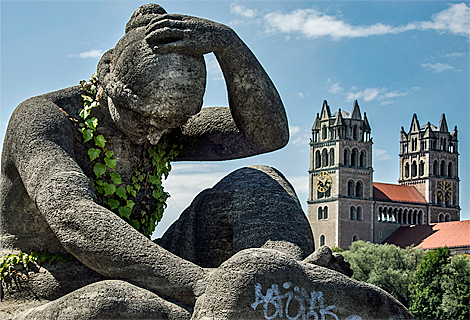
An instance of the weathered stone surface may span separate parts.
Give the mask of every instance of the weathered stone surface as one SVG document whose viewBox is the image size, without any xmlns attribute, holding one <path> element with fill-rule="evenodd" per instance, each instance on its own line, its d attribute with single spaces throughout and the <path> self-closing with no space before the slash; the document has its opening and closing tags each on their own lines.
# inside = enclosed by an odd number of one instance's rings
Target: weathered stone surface
<svg viewBox="0 0 470 320">
<path fill-rule="evenodd" d="M 290 184 L 281 173 L 272 168 L 264 166 L 250 166 L 231 173 L 210 189 L 205 190 L 199 194 L 188 208 L 183 212 L 181 216 L 169 229 L 158 243 L 163 247 L 183 258 L 204 267 L 216 267 L 240 250 L 255 247 L 265 247 L 279 250 L 289 254 L 299 260 L 303 259 L 313 252 L 314 247 L 312 233 L 305 215 L 302 210 L 295 192 Z"/>
<path fill-rule="evenodd" d="M 310 263 L 320 266 L 328 268 L 344 274 L 350 277 L 353 275 L 353 271 L 350 267 L 349 262 L 345 261 L 343 256 L 338 253 L 333 253 L 329 247 L 325 246 L 321 246 L 321 247 L 305 259 L 304 258 L 303 262 Z"/>
<path fill-rule="evenodd" d="M 138 287 L 123 281 L 115 280 L 108 280 L 88 285 L 58 299 L 31 310 L 27 310 L 14 317 L 15 320 L 39 319 L 48 320 L 89 319 L 179 319 L 183 320 L 192 318 L 190 312 L 173 303 L 166 301 L 149 291 Z"/>
<path fill-rule="evenodd" d="M 287 315 L 292 319 L 365 319 L 409 319 L 413 318 L 407 309 L 386 292 L 372 285 L 356 281 L 335 271 L 308 263 L 300 262 L 281 252 L 267 249 L 247 249 L 236 254 L 224 263 L 209 276 L 205 292 L 197 301 L 192 319 L 197 320 L 229 319 L 233 320 L 238 319 L 288 319 Z"/>
</svg>

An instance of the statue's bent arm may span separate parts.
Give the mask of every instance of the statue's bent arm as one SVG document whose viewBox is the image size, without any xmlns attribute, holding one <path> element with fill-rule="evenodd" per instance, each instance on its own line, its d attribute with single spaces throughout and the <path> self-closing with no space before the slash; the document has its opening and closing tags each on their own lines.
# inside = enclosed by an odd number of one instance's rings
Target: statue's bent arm
<svg viewBox="0 0 470 320">
<path fill-rule="evenodd" d="M 194 291 L 198 280 L 204 277 L 205 271 L 201 268 L 172 254 L 150 241 L 113 213 L 95 202 L 95 195 L 89 179 L 74 159 L 72 130 L 77 130 L 53 102 L 38 97 L 27 100 L 18 107 L 12 117 L 9 127 L 8 137 L 17 137 L 16 148 L 10 155 L 13 159 L 27 192 L 65 249 L 90 268 L 108 277 L 125 280 L 152 291 L 160 295 L 192 306 L 195 301 Z M 24 119 L 35 119 L 31 123 Z"/>
<path fill-rule="evenodd" d="M 154 47 L 154 52 L 158 53 L 181 52 L 198 55 L 213 52 L 217 59 L 224 75 L 228 94 L 229 108 L 203 108 L 201 112 L 191 118 L 183 128 L 182 140 L 184 147 L 178 160 L 222 160 L 246 157 L 276 150 L 283 147 L 287 144 L 289 136 L 287 119 L 283 104 L 275 87 L 263 68 L 252 52 L 233 30 L 227 26 L 211 21 L 195 17 L 167 14 L 157 18 L 147 27 L 149 34 L 147 38 L 149 42 L 159 44 Z M 163 44 L 167 38 L 171 38 L 170 42 Z"/>
</svg>

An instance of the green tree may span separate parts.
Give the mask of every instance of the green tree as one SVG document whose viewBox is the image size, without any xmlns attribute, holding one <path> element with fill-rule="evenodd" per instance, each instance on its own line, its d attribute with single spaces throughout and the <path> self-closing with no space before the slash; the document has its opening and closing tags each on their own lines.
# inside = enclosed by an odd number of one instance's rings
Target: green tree
<svg viewBox="0 0 470 320">
<path fill-rule="evenodd" d="M 417 318 L 422 319 L 468 319 L 470 315 L 469 308 L 469 303 L 470 259 L 468 255 L 457 255 L 451 258 L 450 250 L 446 247 L 428 251 L 425 255 L 415 274 L 415 282 L 410 286 L 411 296 L 410 312 Z"/>
<path fill-rule="evenodd" d="M 407 307 L 410 305 L 409 286 L 413 282 L 415 272 L 420 263 L 424 253 L 423 249 L 410 247 L 403 249 L 394 245 L 384 244 L 373 244 L 368 242 L 358 241 L 352 244 L 349 251 L 341 253 L 350 264 L 354 272 L 352 277 L 357 280 L 369 283 L 377 286 L 388 292 Z"/>
</svg>

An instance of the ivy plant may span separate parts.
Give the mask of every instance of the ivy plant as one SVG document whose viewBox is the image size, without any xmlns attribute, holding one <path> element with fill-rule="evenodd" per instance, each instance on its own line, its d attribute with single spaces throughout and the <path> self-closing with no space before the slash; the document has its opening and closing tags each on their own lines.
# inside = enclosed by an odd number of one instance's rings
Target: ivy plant
<svg viewBox="0 0 470 320">
<path fill-rule="evenodd" d="M 82 134 L 83 142 L 91 145 L 87 152 L 90 160 L 93 164 L 93 172 L 95 176 L 91 180 L 99 199 L 99 203 L 115 213 L 144 235 L 149 238 L 162 218 L 169 195 L 162 186 L 162 180 L 167 178 L 171 168 L 170 162 L 177 156 L 181 147 L 176 144 L 168 145 L 162 142 L 148 148 L 143 160 L 138 163 L 131 181 L 127 184 L 123 182 L 119 173 L 115 170 L 117 161 L 109 143 L 103 135 L 97 134 L 99 123 L 98 119 L 92 116 L 92 109 L 100 107 L 100 101 L 103 91 L 99 88 L 97 75 L 93 75 L 89 81 L 82 80 L 80 84 L 82 92 L 83 106 L 79 111 L 79 115 L 82 120 L 79 124 L 79 129 Z M 155 209 L 151 208 L 149 201 L 150 196 L 156 201 Z M 151 170 L 144 171 L 149 160 L 151 164 Z"/>
</svg>

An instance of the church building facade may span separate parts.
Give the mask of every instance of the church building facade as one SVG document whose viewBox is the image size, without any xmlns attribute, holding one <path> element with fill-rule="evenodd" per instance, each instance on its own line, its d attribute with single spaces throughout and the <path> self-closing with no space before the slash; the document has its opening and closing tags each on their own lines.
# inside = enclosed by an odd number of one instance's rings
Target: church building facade
<svg viewBox="0 0 470 320">
<path fill-rule="evenodd" d="M 402 127 L 400 145 L 400 170 L 398 184 L 392 184 L 373 182 L 372 145 L 371 128 L 365 112 L 362 116 L 357 100 L 355 100 L 350 114 L 342 110 L 332 114 L 328 103 L 324 101 L 321 112 L 317 115 L 313 125 L 310 146 L 308 217 L 314 236 L 316 247 L 323 245 L 348 249 L 352 242 L 359 240 L 381 243 L 401 226 L 433 223 L 460 220 L 457 127 L 449 133 L 444 113 L 437 127 L 429 123 L 421 127 L 415 114 L 408 133 Z"/>
</svg>

